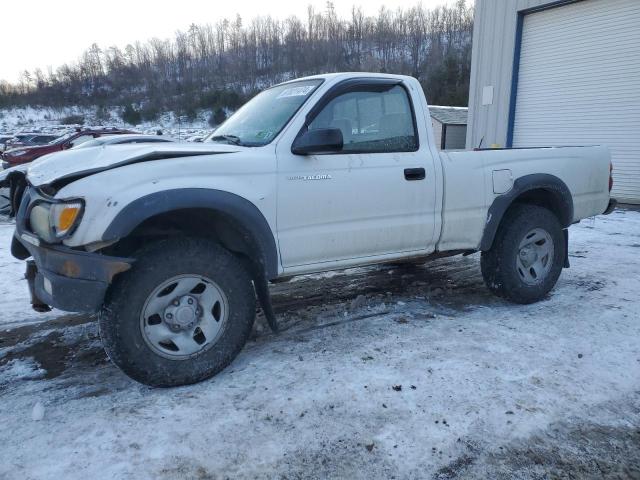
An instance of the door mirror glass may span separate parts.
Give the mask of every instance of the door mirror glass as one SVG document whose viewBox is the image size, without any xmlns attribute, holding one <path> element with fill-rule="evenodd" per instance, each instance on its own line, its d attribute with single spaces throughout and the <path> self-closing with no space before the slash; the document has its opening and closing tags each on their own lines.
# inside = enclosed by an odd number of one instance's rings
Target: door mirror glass
<svg viewBox="0 0 640 480">
<path fill-rule="evenodd" d="M 292 146 L 292 153 L 299 155 L 306 155 L 324 153 L 338 152 L 342 150 L 343 146 L 343 138 L 342 131 L 338 128 L 317 128 L 319 129 L 308 130 L 296 139 Z"/>
</svg>

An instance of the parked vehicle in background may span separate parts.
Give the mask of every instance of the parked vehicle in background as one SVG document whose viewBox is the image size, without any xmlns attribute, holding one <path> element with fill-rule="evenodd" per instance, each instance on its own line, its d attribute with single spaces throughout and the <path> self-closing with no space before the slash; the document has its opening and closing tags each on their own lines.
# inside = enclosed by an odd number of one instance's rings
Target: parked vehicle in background
<svg viewBox="0 0 640 480">
<path fill-rule="evenodd" d="M 11 217 L 16 213 L 11 207 L 11 192 L 22 192 L 26 184 L 25 175 L 31 162 L 29 162 L 12 165 L 7 161 L 2 161 L 3 168 L 0 172 L 0 215 Z M 167 143 L 173 143 L 178 141 L 171 136 L 165 135 L 158 129 L 155 134 L 115 133 L 110 129 L 108 134 L 93 138 L 68 148 L 67 150 L 73 150 L 89 148 L 98 146 L 132 144 Z M 202 142 L 206 135 L 197 136 L 197 142 Z M 46 160 L 46 155 L 41 156 L 36 160 Z M 15 135 L 6 135 L 7 139 L 14 139 Z M 0 135 L 0 143 L 3 138 Z"/>
<path fill-rule="evenodd" d="M 7 168 L 0 172 L 0 215 L 11 217 L 15 213 L 11 207 L 11 192 L 21 192 L 26 185 L 24 178 L 26 171 L 33 162 L 29 162 Z M 81 149 L 111 145 L 138 144 L 163 143 L 171 143 L 175 141 L 171 137 L 155 135 L 129 134 L 121 134 L 117 135 L 105 135 L 74 146 L 69 150 Z M 49 161 L 48 155 L 55 155 L 56 152 L 41 157 L 36 161 Z M 55 156 L 50 159 L 55 162 Z M 12 181 L 16 182 L 12 185 Z"/>
<path fill-rule="evenodd" d="M 10 190 L 8 184 L 4 186 L 3 185 L 2 179 L 0 179 L 0 217 L 4 217 L 10 215 L 11 211 L 10 194 Z M 11 140 L 15 136 L 8 134 L 0 134 L 0 153 L 4 152 L 6 143 Z M 0 176 L 2 175 L 2 171 L 0 169 Z"/>
<path fill-rule="evenodd" d="M 6 148 L 7 150 L 11 148 L 15 145 L 20 145 L 24 142 L 38 134 L 36 133 L 22 132 L 12 135 L 11 137 L 6 143 Z"/>
<path fill-rule="evenodd" d="M 7 144 L 13 137 L 13 135 L 8 135 L 0 134 L 0 153 L 4 151 L 6 148 Z"/>
<path fill-rule="evenodd" d="M 8 150 L 2 154 L 3 168 L 9 168 L 17 165 L 31 162 L 36 159 L 47 154 L 69 149 L 92 139 L 106 135 L 128 134 L 135 133 L 129 130 L 111 128 L 109 129 L 85 129 L 74 131 L 62 136 L 47 144 L 40 146 L 24 147 Z"/>
<path fill-rule="evenodd" d="M 499 296 L 522 305 L 544 299 L 568 264 L 568 227 L 584 218 L 612 211 L 610 154 L 605 146 L 456 152 L 438 152 L 422 85 L 412 77 L 382 74 L 350 73 L 315 76 L 278 85 L 257 95 L 211 134 L 202 144 L 130 145 L 93 151 L 80 149 L 63 152 L 53 161 L 38 162 L 28 169 L 26 190 L 12 198 L 18 210 L 12 254 L 26 261 L 33 306 L 42 312 L 51 306 L 68 311 L 99 312 L 101 337 L 110 359 L 132 378 L 149 385 L 172 386 L 196 382 L 215 375 L 232 361 L 248 339 L 256 315 L 256 295 L 272 329 L 278 330 L 267 283 L 298 275 L 386 262 L 420 262 L 445 256 L 481 252 L 481 271 L 488 289 Z"/>
<path fill-rule="evenodd" d="M 72 149 L 87 148 L 110 145 L 133 144 L 160 143 L 170 143 L 175 141 L 171 137 L 155 135 L 129 134 L 123 134 L 119 135 L 107 135 L 93 139 L 73 147 Z"/>
<path fill-rule="evenodd" d="M 52 142 L 56 140 L 61 135 L 52 134 L 34 133 L 30 133 L 22 134 L 23 133 L 16 135 L 8 142 L 7 149 L 10 149 L 28 146 L 34 146 L 45 145 Z"/>
<path fill-rule="evenodd" d="M 38 134 L 36 133 L 29 133 L 22 132 L 17 134 L 12 135 L 10 139 L 6 143 L 6 150 L 17 147 L 22 145 L 31 138 Z"/>
</svg>

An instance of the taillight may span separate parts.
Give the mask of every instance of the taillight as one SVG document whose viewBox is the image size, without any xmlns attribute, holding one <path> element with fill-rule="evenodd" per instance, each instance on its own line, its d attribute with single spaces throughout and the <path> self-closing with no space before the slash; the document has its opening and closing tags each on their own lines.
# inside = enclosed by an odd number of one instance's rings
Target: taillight
<svg viewBox="0 0 640 480">
<path fill-rule="evenodd" d="M 611 161 L 610 164 L 610 168 L 609 185 L 609 192 L 611 192 L 613 185 L 613 176 L 612 171 L 613 173 L 613 166 Z"/>
</svg>

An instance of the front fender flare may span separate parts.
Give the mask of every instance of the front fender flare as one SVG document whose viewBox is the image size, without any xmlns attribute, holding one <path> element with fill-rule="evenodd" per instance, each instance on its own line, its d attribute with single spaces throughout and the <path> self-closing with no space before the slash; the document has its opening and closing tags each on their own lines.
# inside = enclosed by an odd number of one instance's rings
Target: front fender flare
<svg viewBox="0 0 640 480">
<path fill-rule="evenodd" d="M 237 222 L 254 241 L 267 279 L 272 279 L 278 276 L 278 254 L 274 235 L 267 221 L 260 211 L 253 203 L 238 195 L 219 190 L 203 188 L 184 188 L 156 192 L 137 199 L 126 206 L 119 212 L 104 232 L 102 240 L 106 242 L 117 240 L 125 237 L 144 221 L 157 215 L 177 210 L 193 208 L 209 209 L 222 213 Z"/>
</svg>

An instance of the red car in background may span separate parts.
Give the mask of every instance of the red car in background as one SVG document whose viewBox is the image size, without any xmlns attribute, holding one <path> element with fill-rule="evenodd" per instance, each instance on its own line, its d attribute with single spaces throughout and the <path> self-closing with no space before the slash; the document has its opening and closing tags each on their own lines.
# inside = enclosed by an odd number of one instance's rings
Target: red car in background
<svg viewBox="0 0 640 480">
<path fill-rule="evenodd" d="M 113 128 L 107 129 L 82 129 L 67 134 L 45 145 L 38 146 L 24 147 L 8 150 L 2 154 L 2 167 L 6 169 L 18 165 L 31 162 L 40 157 L 52 153 L 68 149 L 85 142 L 104 135 L 130 134 L 134 132 L 128 130 Z"/>
<path fill-rule="evenodd" d="M 30 146 L 38 146 L 47 144 L 57 139 L 61 135 L 55 134 L 29 133 L 18 133 L 5 144 L 6 148 L 4 150 L 14 149 L 14 148 Z"/>
</svg>

